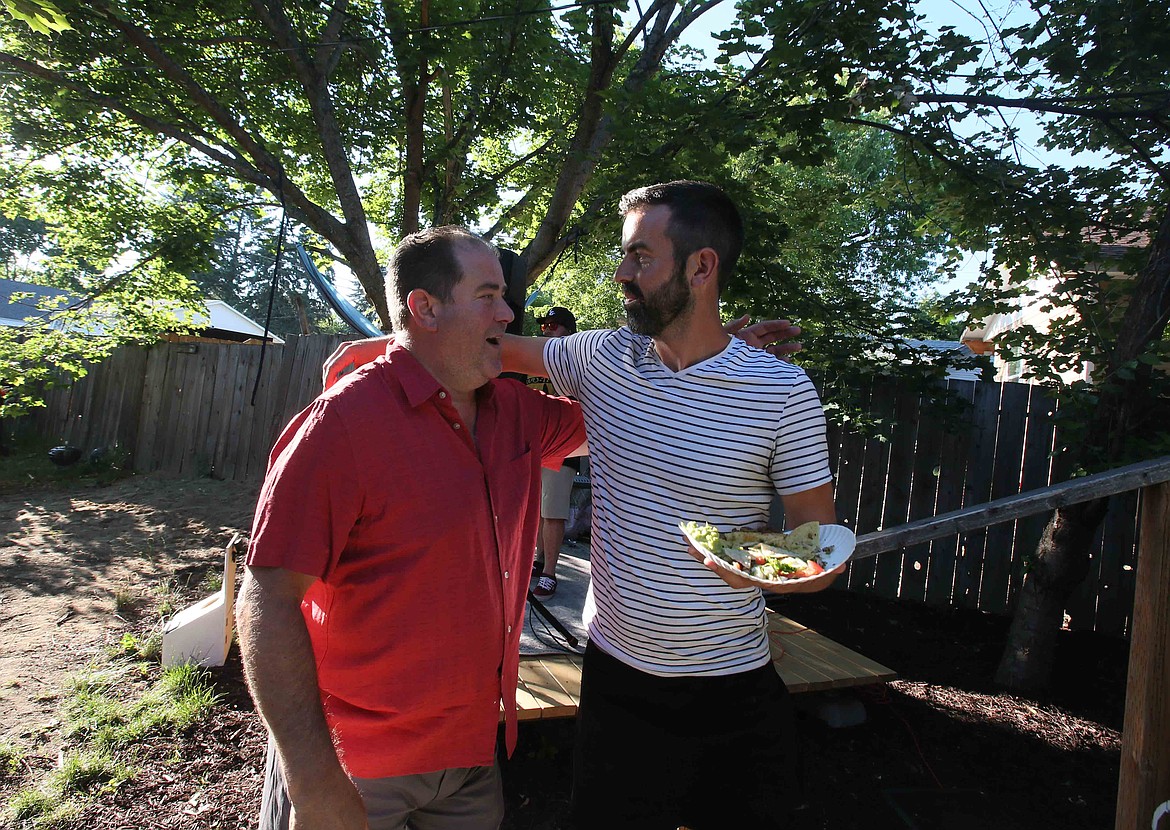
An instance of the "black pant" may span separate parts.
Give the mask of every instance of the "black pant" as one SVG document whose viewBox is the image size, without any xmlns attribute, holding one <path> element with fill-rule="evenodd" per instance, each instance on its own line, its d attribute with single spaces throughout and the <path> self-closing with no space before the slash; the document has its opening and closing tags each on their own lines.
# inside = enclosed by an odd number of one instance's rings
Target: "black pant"
<svg viewBox="0 0 1170 830">
<path fill-rule="evenodd" d="M 794 728 L 788 692 L 771 664 L 737 675 L 706 677 L 660 677 L 637 671 L 589 644 L 585 653 L 573 769 L 572 814 L 578 830 L 611 830 L 615 828 L 717 830 L 726 828 L 777 828 L 785 826 L 787 809 L 800 802 L 791 785 L 796 781 Z"/>
</svg>

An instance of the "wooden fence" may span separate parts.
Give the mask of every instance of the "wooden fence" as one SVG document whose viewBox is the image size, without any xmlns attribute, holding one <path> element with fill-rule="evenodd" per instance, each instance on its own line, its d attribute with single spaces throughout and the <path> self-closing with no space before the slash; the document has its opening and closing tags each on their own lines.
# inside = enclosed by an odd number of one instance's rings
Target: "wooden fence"
<svg viewBox="0 0 1170 830">
<path fill-rule="evenodd" d="M 131 455 L 135 471 L 163 471 L 183 476 L 238 480 L 256 479 L 264 474 L 269 450 L 283 426 L 321 391 L 321 363 L 344 338 L 333 336 L 290 337 L 285 345 L 264 348 L 258 345 L 206 343 L 163 343 L 150 347 L 123 347 L 74 385 L 50 391 L 44 408 L 35 417 L 38 433 L 87 449 L 116 445 Z"/>
<path fill-rule="evenodd" d="M 950 381 L 947 386 L 969 405 L 966 414 L 954 423 L 922 409 L 918 397 L 889 385 L 870 392 L 869 413 L 895 423 L 890 437 L 869 438 L 837 428 L 830 429 L 839 518 L 860 535 L 1032 490 L 1068 479 L 1071 472 L 1066 457 L 1055 455 L 1057 419 L 1056 406 L 1042 388 L 1026 384 Z M 862 593 L 996 613 L 1009 612 L 1047 520 L 1045 513 L 994 526 L 952 535 L 852 563 L 848 575 L 848 589 Z M 1072 629 L 1127 634 L 1132 616 L 1140 504 L 1137 490 L 1114 496 L 1105 519 L 1093 542 L 1089 575 L 1068 603 L 1066 624 Z"/>
<path fill-rule="evenodd" d="M 1046 514 L 1054 509 L 1140 489 L 1143 504 L 1132 630 L 1131 634 L 1115 830 L 1141 830 L 1158 827 L 1170 804 L 1170 700 L 1164 692 L 1170 682 L 1170 640 L 1165 636 L 1170 624 L 1170 456 L 1164 456 L 964 508 L 859 536 L 853 562 L 920 542 L 931 542 L 954 534 L 998 526 L 1010 521 Z"/>
<path fill-rule="evenodd" d="M 261 347 L 229 344 L 175 343 L 123 348 L 73 386 L 53 391 L 36 419 L 39 433 L 86 449 L 116 444 L 131 453 L 135 470 L 242 480 L 259 478 L 264 472 L 268 451 L 282 427 L 320 391 L 320 364 L 343 338 L 330 336 L 291 337 L 286 345 L 266 348 L 261 372 Z M 839 517 L 860 534 L 1046 486 L 1069 476 L 1053 456 L 1057 413 L 1044 391 L 1034 386 L 951 381 L 952 390 L 971 405 L 963 417 L 947 421 L 922 410 L 917 396 L 887 384 L 870 392 L 869 412 L 894 424 L 892 435 L 878 440 L 834 427 L 830 432 Z M 1008 612 L 1047 517 L 1038 515 L 885 553 L 851 564 L 847 588 L 879 596 L 1000 613 Z M 1070 628 L 1127 634 L 1132 612 L 1139 512 L 1137 492 L 1114 497 L 1092 552 L 1092 571 L 1066 609 Z"/>
</svg>

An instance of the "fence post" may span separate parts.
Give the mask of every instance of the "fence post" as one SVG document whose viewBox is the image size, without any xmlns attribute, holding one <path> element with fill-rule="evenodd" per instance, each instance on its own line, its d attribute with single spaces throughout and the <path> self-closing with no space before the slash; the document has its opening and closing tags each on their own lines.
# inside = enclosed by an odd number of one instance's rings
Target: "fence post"
<svg viewBox="0 0 1170 830">
<path fill-rule="evenodd" d="M 1144 487 L 1139 550 L 1134 605 L 1115 830 L 1147 830 L 1152 826 L 1156 809 L 1170 801 L 1170 481 Z"/>
</svg>

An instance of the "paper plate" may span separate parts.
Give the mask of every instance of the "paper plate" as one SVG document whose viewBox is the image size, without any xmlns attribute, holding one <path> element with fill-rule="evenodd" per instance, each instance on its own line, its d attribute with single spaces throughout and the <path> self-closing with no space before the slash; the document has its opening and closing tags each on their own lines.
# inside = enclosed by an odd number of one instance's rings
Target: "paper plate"
<svg viewBox="0 0 1170 830">
<path fill-rule="evenodd" d="M 695 549 L 705 554 L 720 567 L 762 588 L 772 588 L 777 586 L 803 583 L 824 578 L 852 557 L 856 544 L 855 534 L 848 527 L 834 524 L 821 524 L 819 530 L 819 544 L 822 549 L 831 548 L 830 552 L 821 554 L 820 559 L 825 569 L 825 573 L 814 576 L 787 579 L 767 580 L 755 577 L 737 569 L 729 562 L 711 551 L 688 533 L 681 522 L 679 527 Z M 775 531 L 742 529 L 743 532 L 758 532 L 769 533 Z"/>
</svg>

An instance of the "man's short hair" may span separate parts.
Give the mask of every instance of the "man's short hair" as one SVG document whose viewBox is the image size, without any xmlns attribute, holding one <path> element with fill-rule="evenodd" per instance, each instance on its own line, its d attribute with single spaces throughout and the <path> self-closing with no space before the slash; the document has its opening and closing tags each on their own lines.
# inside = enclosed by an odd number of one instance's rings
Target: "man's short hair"
<svg viewBox="0 0 1170 830">
<path fill-rule="evenodd" d="M 711 247 L 719 257 L 718 287 L 720 291 L 728 285 L 743 246 L 744 234 L 742 218 L 735 204 L 721 188 L 709 183 L 685 180 L 680 180 L 638 188 L 627 193 L 619 201 L 619 212 L 623 217 L 632 210 L 665 204 L 670 210 L 670 219 L 666 233 L 672 243 L 676 263 L 683 262 L 692 253 L 704 247 Z"/>
<path fill-rule="evenodd" d="M 406 299 L 412 290 L 421 289 L 445 302 L 451 300 L 453 289 L 464 276 L 457 257 L 458 247 L 462 245 L 481 245 L 495 253 L 495 247 L 463 227 L 447 225 L 416 232 L 405 237 L 396 248 L 387 269 L 385 284 L 387 302 L 395 330 L 404 330 L 411 317 Z"/>
</svg>

